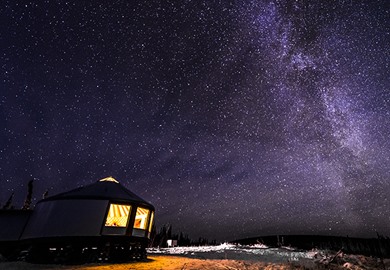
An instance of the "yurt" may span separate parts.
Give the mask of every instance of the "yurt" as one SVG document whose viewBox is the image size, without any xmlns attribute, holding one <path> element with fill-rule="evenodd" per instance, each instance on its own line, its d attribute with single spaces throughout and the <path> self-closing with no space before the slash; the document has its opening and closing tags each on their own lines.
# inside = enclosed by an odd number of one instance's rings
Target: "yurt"
<svg viewBox="0 0 390 270">
<path fill-rule="evenodd" d="M 36 205 L 25 227 L 20 240 L 31 245 L 28 255 L 29 260 L 34 261 L 58 261 L 121 261 L 133 259 L 141 259 L 146 257 L 145 249 L 148 243 L 152 227 L 155 209 L 152 205 L 127 189 L 112 177 L 108 177 L 91 184 L 41 200 Z"/>
</svg>

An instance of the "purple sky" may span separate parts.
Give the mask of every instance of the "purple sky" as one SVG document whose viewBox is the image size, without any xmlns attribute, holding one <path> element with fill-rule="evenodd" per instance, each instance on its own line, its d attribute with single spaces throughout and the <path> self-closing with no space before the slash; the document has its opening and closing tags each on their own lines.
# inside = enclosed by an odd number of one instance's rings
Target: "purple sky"
<svg viewBox="0 0 390 270">
<path fill-rule="evenodd" d="M 157 225 L 173 224 L 174 231 L 183 231 L 195 238 L 200 236 L 225 240 L 261 235 L 299 233 L 362 236 L 390 235 L 390 7 L 388 1 L 244 1 L 111 1 L 102 3 L 79 1 L 37 1 L 33 2 L 5 1 L 0 10 L 1 85 L 0 93 L 0 202 L 3 206 L 11 193 L 15 192 L 14 206 L 21 207 L 26 194 L 28 181 L 34 177 L 34 204 L 48 187 L 51 195 L 85 185 L 111 175 L 132 191 L 155 205 Z"/>
</svg>

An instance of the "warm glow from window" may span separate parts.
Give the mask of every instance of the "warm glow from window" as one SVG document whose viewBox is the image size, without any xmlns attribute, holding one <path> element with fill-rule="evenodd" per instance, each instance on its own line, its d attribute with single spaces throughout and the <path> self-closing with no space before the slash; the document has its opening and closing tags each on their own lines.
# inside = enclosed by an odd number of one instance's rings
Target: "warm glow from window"
<svg viewBox="0 0 390 270">
<path fill-rule="evenodd" d="M 110 208 L 108 213 L 107 216 L 105 226 L 120 227 L 126 227 L 131 206 L 130 205 L 126 205 L 110 204 Z"/>
<path fill-rule="evenodd" d="M 147 231 L 151 232 L 153 223 L 154 213 L 155 212 L 151 212 L 151 216 L 149 224 L 149 230 Z"/>
<path fill-rule="evenodd" d="M 134 224 L 134 228 L 139 229 L 141 229 L 146 230 L 147 222 L 150 210 L 144 208 L 138 207 L 137 210 Z"/>
</svg>

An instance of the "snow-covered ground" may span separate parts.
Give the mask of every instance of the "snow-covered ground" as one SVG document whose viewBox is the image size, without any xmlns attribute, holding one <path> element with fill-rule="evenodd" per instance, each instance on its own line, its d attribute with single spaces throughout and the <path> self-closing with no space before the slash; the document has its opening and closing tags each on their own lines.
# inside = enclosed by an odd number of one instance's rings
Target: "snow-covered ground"
<svg viewBox="0 0 390 270">
<path fill-rule="evenodd" d="M 216 246 L 181 247 L 163 248 L 151 248 L 147 250 L 150 255 L 173 255 L 199 259 L 204 259 L 208 261 L 218 260 L 223 261 L 246 262 L 254 266 L 260 262 L 267 264 L 278 265 L 293 266 L 299 269 L 315 269 L 332 266 L 331 269 L 390 269 L 390 259 L 381 258 L 367 257 L 360 255 L 345 254 L 341 251 L 336 252 L 332 251 L 320 250 L 305 251 L 292 249 L 288 247 L 276 248 L 272 248 L 262 245 L 253 245 L 249 246 L 228 244 L 226 243 Z M 258 268 L 253 269 L 263 269 L 262 267 Z M 280 269 L 276 267 L 271 269 Z"/>
<path fill-rule="evenodd" d="M 187 270 L 208 269 L 212 270 L 233 269 L 246 269 L 250 270 L 265 269 L 325 269 L 342 270 L 349 269 L 370 270 L 383 269 L 390 270 L 390 259 L 382 259 L 357 255 L 344 254 L 343 252 L 318 251 L 306 251 L 294 250 L 290 248 L 271 248 L 261 245 L 246 246 L 227 244 L 216 246 L 181 247 L 154 249 L 148 249 L 148 259 L 141 262 L 132 262 L 120 264 L 97 264 L 75 265 L 44 265 L 32 264 L 20 261 L 18 262 L 0 262 L 0 270 L 4 269 L 9 270 L 21 270 L 25 269 L 40 270 L 52 270 L 56 269 L 67 270 L 126 270 L 130 269 L 149 270 L 157 269 L 176 270 L 189 269 Z"/>
<path fill-rule="evenodd" d="M 269 248 L 266 246 L 261 244 L 248 246 L 242 245 L 236 245 L 225 243 L 217 246 L 207 246 L 185 247 L 157 248 L 150 248 L 146 250 L 150 254 L 173 255 L 182 255 L 195 258 L 214 259 L 223 259 L 246 260 L 260 260 L 270 262 L 287 262 L 298 261 L 304 259 L 313 259 L 319 252 L 311 251 L 299 251 L 289 248 Z"/>
</svg>

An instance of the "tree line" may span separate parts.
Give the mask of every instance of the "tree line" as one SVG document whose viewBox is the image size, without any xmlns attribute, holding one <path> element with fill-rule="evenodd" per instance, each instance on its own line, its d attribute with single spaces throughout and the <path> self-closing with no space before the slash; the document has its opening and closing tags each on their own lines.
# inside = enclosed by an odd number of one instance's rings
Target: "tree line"
<svg viewBox="0 0 390 270">
<path fill-rule="evenodd" d="M 172 226 L 171 224 L 167 224 L 158 229 L 155 225 L 152 228 L 150 240 L 149 247 L 158 247 L 163 248 L 168 247 L 167 240 L 171 239 L 173 240 L 177 240 L 177 246 L 198 246 L 213 245 L 217 245 L 217 240 L 210 240 L 206 238 L 200 237 L 196 239 L 192 239 L 185 233 L 181 232 L 177 234 L 173 233 Z"/>
</svg>

